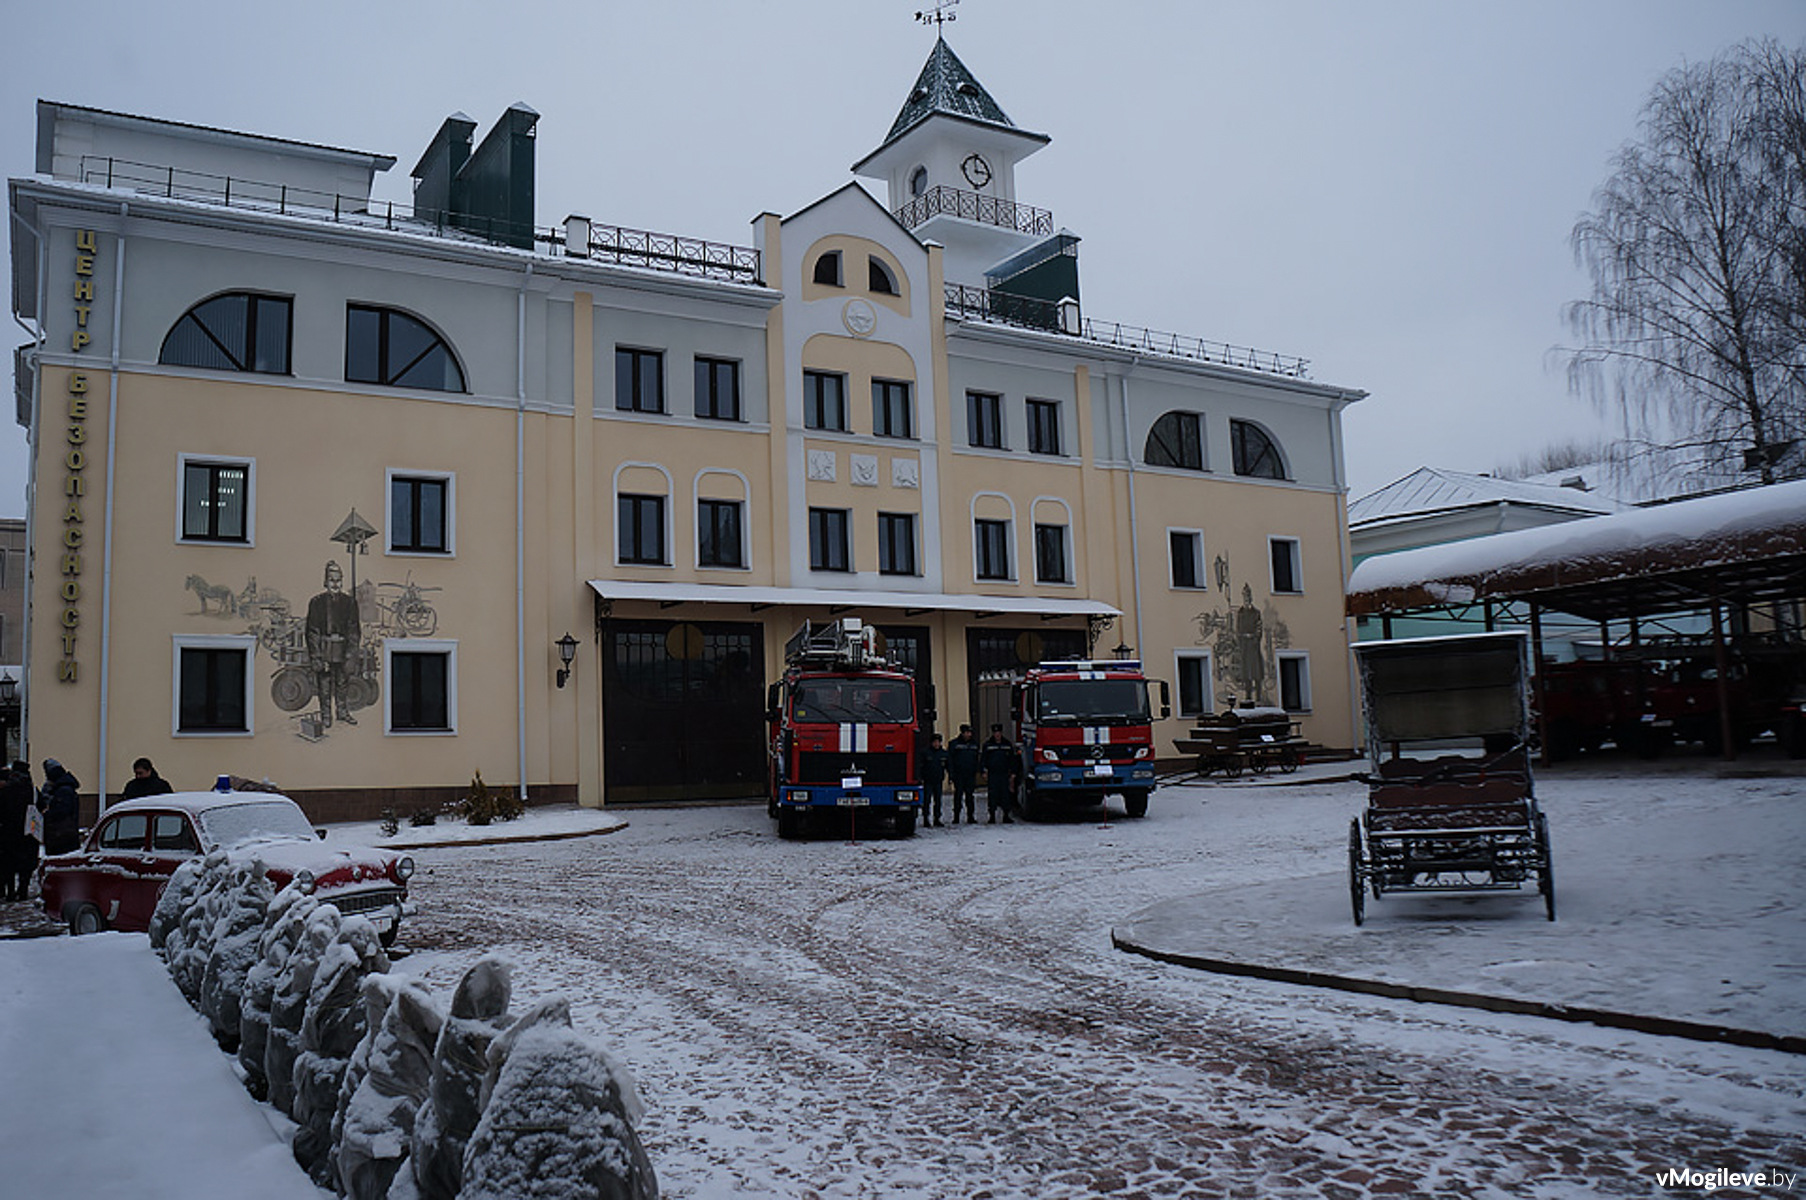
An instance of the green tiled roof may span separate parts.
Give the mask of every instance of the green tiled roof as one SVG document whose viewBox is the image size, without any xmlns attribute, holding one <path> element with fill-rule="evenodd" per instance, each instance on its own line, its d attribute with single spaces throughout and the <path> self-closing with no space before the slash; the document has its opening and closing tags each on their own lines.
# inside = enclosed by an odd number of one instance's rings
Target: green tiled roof
<svg viewBox="0 0 1806 1200">
<path fill-rule="evenodd" d="M 1015 125 L 991 96 L 959 59 L 943 39 L 938 39 L 915 84 L 885 139 L 886 146 L 932 113 L 941 113 L 1015 130 Z"/>
</svg>

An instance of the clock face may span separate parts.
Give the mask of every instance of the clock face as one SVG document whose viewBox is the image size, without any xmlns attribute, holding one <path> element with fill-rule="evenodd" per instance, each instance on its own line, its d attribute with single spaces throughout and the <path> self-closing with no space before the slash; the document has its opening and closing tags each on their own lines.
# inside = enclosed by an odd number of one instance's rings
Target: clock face
<svg viewBox="0 0 1806 1200">
<path fill-rule="evenodd" d="M 990 182 L 992 175 L 991 168 L 985 159 L 974 152 L 966 157 L 961 164 L 963 175 L 974 188 L 981 188 Z"/>
</svg>

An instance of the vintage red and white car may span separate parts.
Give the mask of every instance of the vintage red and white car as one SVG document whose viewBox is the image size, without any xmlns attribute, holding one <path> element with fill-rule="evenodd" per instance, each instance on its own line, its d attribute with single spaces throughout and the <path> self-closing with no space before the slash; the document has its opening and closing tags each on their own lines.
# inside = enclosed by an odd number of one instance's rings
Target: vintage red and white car
<svg viewBox="0 0 1806 1200">
<path fill-rule="evenodd" d="M 328 843 L 293 800 L 273 792 L 235 791 L 226 786 L 213 791 L 172 793 L 118 803 L 107 809 L 78 850 L 44 859 L 40 868 L 41 898 L 46 913 L 67 923 L 74 935 L 105 930 L 144 931 L 170 877 L 185 860 L 217 849 L 264 862 L 268 879 L 279 889 L 295 879 L 346 914 L 364 915 L 375 923 L 386 945 L 394 941 L 407 897 L 407 882 L 414 870 L 412 857 L 374 848 Z"/>
</svg>

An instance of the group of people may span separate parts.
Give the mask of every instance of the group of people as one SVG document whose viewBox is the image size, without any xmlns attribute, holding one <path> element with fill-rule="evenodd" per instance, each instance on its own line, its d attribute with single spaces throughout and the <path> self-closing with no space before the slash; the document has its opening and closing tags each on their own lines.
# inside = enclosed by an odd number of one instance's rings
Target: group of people
<svg viewBox="0 0 1806 1200">
<path fill-rule="evenodd" d="M 962 724 L 953 742 L 944 744 L 941 734 L 934 734 L 920 756 L 924 790 L 922 821 L 926 826 L 941 827 L 944 789 L 947 780 L 952 782 L 952 824 L 958 825 L 963 807 L 968 824 L 976 824 L 976 793 L 981 773 L 986 785 L 987 823 L 1011 823 L 1020 771 L 1020 761 L 1015 745 L 1006 737 L 1001 724 L 992 724 L 990 737 L 980 744 L 970 724 Z"/>
<path fill-rule="evenodd" d="M 77 849 L 80 844 L 79 779 L 55 758 L 44 760 L 44 784 L 35 788 L 29 762 L 15 761 L 0 773 L 0 903 L 28 900 L 31 877 L 36 871 L 40 854 L 57 855 Z M 148 757 L 134 762 L 134 777 L 121 792 L 124 799 L 170 792 L 172 787 L 158 775 Z"/>
</svg>

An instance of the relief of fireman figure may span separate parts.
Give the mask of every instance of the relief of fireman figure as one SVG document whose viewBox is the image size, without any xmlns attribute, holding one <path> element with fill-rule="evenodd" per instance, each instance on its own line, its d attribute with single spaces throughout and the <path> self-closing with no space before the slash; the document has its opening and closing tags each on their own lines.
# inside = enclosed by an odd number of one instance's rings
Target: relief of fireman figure
<svg viewBox="0 0 1806 1200">
<path fill-rule="evenodd" d="M 360 635 L 357 599 L 343 590 L 343 571 L 335 561 L 328 560 L 324 573 L 324 590 L 309 599 L 305 620 L 306 644 L 320 702 L 322 726 L 329 727 L 333 722 L 335 710 L 338 718 L 351 725 L 357 724 L 347 703 L 348 683 L 357 666 Z"/>
</svg>

